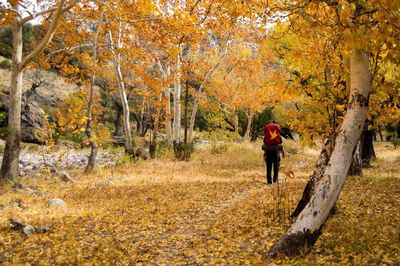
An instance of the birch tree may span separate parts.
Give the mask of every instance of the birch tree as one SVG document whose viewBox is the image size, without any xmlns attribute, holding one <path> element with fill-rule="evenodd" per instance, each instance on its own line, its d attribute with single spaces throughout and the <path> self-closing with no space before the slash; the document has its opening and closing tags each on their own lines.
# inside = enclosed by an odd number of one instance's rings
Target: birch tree
<svg viewBox="0 0 400 266">
<path fill-rule="evenodd" d="M 95 140 L 94 141 L 94 136 L 92 130 L 92 111 L 94 104 L 94 96 L 96 92 L 95 82 L 96 76 L 93 69 L 90 78 L 90 88 L 88 104 L 87 109 L 87 114 L 88 118 L 86 128 L 86 134 L 89 139 L 91 150 L 85 172 L 90 172 L 94 169 L 97 155 L 98 151 L 98 146 Z M 97 29 L 95 35 L 94 39 L 92 40 L 93 50 L 93 54 L 92 59 L 95 64 L 98 63 L 98 47 L 99 37 L 103 21 L 103 13 L 101 13 Z"/>
<path fill-rule="evenodd" d="M 225 47 L 222 48 L 222 50 L 215 63 L 206 73 L 203 79 L 200 83 L 199 89 L 196 92 L 195 97 L 194 95 L 193 107 L 190 119 L 188 138 L 189 142 L 191 142 L 193 137 L 193 132 L 195 123 L 195 119 L 197 114 L 199 102 L 201 96 L 203 92 L 204 87 L 210 79 L 212 75 L 217 69 L 228 52 L 229 46 L 232 41 L 228 38 L 226 42 Z"/>
<path fill-rule="evenodd" d="M 12 66 L 11 75 L 9 113 L 8 116 L 8 125 L 10 132 L 7 137 L 4 155 L 0 173 L 2 178 L 16 178 L 19 174 L 19 160 L 21 132 L 21 101 L 23 72 L 27 65 L 43 51 L 52 39 L 56 30 L 63 13 L 67 12 L 74 7 L 78 0 L 68 2 L 64 0 L 60 0 L 51 7 L 45 10 L 35 13 L 31 12 L 25 8 L 26 4 L 25 1 L 10 1 L 10 8 L 6 11 L 12 14 L 12 22 L 11 22 L 13 41 Z M 22 30 L 22 26 L 36 18 L 44 16 L 49 16 L 51 21 L 45 35 L 39 42 L 37 46 L 28 54 L 24 57 L 22 53 L 23 43 Z"/>
<path fill-rule="evenodd" d="M 125 88 L 125 84 L 121 69 L 121 50 L 123 47 L 123 23 L 120 19 L 117 23 L 117 35 L 115 41 L 111 30 L 108 31 L 108 36 L 113 56 L 114 56 L 112 60 L 113 64 L 113 68 L 115 73 L 120 99 L 122 104 L 123 112 L 123 124 L 125 140 L 125 152 L 129 154 L 133 153 L 132 141 L 130 121 L 130 110 L 126 92 Z"/>
</svg>

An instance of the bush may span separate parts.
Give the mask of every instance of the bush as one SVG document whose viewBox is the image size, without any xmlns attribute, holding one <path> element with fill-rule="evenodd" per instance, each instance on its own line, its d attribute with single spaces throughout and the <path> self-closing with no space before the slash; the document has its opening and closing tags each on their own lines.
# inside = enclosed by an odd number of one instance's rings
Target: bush
<svg viewBox="0 0 400 266">
<path fill-rule="evenodd" d="M 12 48 L 6 44 L 0 42 L 0 56 L 6 57 L 7 58 L 11 58 L 12 56 Z"/>
<path fill-rule="evenodd" d="M 194 152 L 194 146 L 192 142 L 188 143 L 178 142 L 174 142 L 174 150 L 175 158 L 182 161 L 189 161 L 192 153 Z"/>
<path fill-rule="evenodd" d="M 10 70 L 12 65 L 10 60 L 6 60 L 8 59 L 4 60 L 1 62 L 0 63 L 0 67 L 1 69 L 5 69 Z"/>
<path fill-rule="evenodd" d="M 219 154 L 227 152 L 229 148 L 232 143 L 233 142 L 238 140 L 238 136 L 235 132 L 231 132 L 226 130 L 219 129 L 211 132 L 210 133 L 209 138 L 211 142 L 211 152 L 217 154 Z"/>
</svg>

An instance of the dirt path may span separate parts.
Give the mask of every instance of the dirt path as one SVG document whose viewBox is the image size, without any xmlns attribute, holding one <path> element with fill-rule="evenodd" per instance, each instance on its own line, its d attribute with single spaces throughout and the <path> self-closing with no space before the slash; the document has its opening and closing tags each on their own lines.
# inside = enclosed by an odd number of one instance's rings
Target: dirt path
<svg viewBox="0 0 400 266">
<path fill-rule="evenodd" d="M 190 223 L 181 224 L 178 228 L 166 232 L 158 237 L 157 238 L 158 242 L 163 242 L 167 241 L 168 245 L 155 257 L 155 261 L 166 262 L 171 265 L 174 264 L 174 258 L 178 257 L 186 257 L 185 252 L 193 247 L 193 242 L 206 236 L 210 233 L 209 231 L 217 221 L 219 222 L 224 213 L 231 209 L 234 205 L 241 204 L 247 198 L 254 193 L 264 192 L 272 190 L 272 186 L 267 186 L 264 182 L 254 181 L 252 186 L 238 193 L 231 195 L 224 200 L 211 205 L 204 211 L 199 214 L 190 221 Z"/>
</svg>

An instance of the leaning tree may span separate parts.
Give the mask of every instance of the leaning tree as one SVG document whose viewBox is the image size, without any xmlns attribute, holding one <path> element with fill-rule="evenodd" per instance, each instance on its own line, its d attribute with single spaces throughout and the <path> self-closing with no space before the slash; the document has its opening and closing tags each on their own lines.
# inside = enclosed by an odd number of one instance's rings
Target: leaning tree
<svg viewBox="0 0 400 266">
<path fill-rule="evenodd" d="M 321 37 L 333 30 L 341 32 L 347 55 L 349 59 L 349 96 L 346 113 L 343 122 L 336 131 L 336 135 L 332 152 L 322 152 L 321 163 L 327 166 L 321 168 L 323 172 L 317 172 L 318 179 L 314 184 L 313 193 L 304 207 L 299 213 L 296 220 L 283 236 L 269 249 L 268 256 L 273 257 L 279 254 L 297 255 L 305 251 L 305 248 L 313 246 L 321 232 L 322 228 L 338 198 L 345 182 L 348 171 L 352 162 L 353 153 L 360 138 L 367 117 L 370 89 L 369 60 L 368 56 L 370 51 L 383 43 L 391 49 L 397 45 L 399 29 L 395 24 L 399 6 L 392 1 L 387 1 L 378 5 L 377 1 L 371 1 L 364 3 L 353 1 L 314 1 L 309 0 L 291 2 L 290 6 L 276 4 L 274 7 L 281 11 L 289 20 L 303 26 L 303 29 L 310 29 L 316 31 Z M 301 30 L 301 27 L 289 29 Z"/>
</svg>

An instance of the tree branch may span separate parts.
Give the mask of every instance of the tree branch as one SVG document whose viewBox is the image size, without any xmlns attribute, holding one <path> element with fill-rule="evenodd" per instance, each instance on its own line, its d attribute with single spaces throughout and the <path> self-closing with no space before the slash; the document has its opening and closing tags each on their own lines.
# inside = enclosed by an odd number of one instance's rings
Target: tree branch
<svg viewBox="0 0 400 266">
<path fill-rule="evenodd" d="M 31 20 L 32 20 L 38 17 L 46 14 L 55 12 L 58 10 L 59 6 L 58 7 L 50 8 L 46 10 L 34 14 L 32 13 L 27 11 L 28 14 L 29 12 L 29 16 L 26 17 L 22 19 L 21 18 L 20 25 L 23 25 Z M 72 9 L 79 0 L 74 0 L 70 5 L 61 10 L 62 14 L 63 13 Z M 64 0 L 61 1 L 62 4 L 63 6 Z"/>
<path fill-rule="evenodd" d="M 63 7 L 65 0 L 61 0 L 57 8 L 57 10 L 54 17 L 52 22 L 45 36 L 36 48 L 29 54 L 25 57 L 21 63 L 20 68 L 24 69 L 28 63 L 32 61 L 39 53 L 43 51 L 44 48 L 48 45 L 52 38 L 54 34 L 57 27 L 59 21 L 63 13 L 72 8 L 79 0 L 74 0 L 68 7 L 64 8 Z"/>
</svg>

